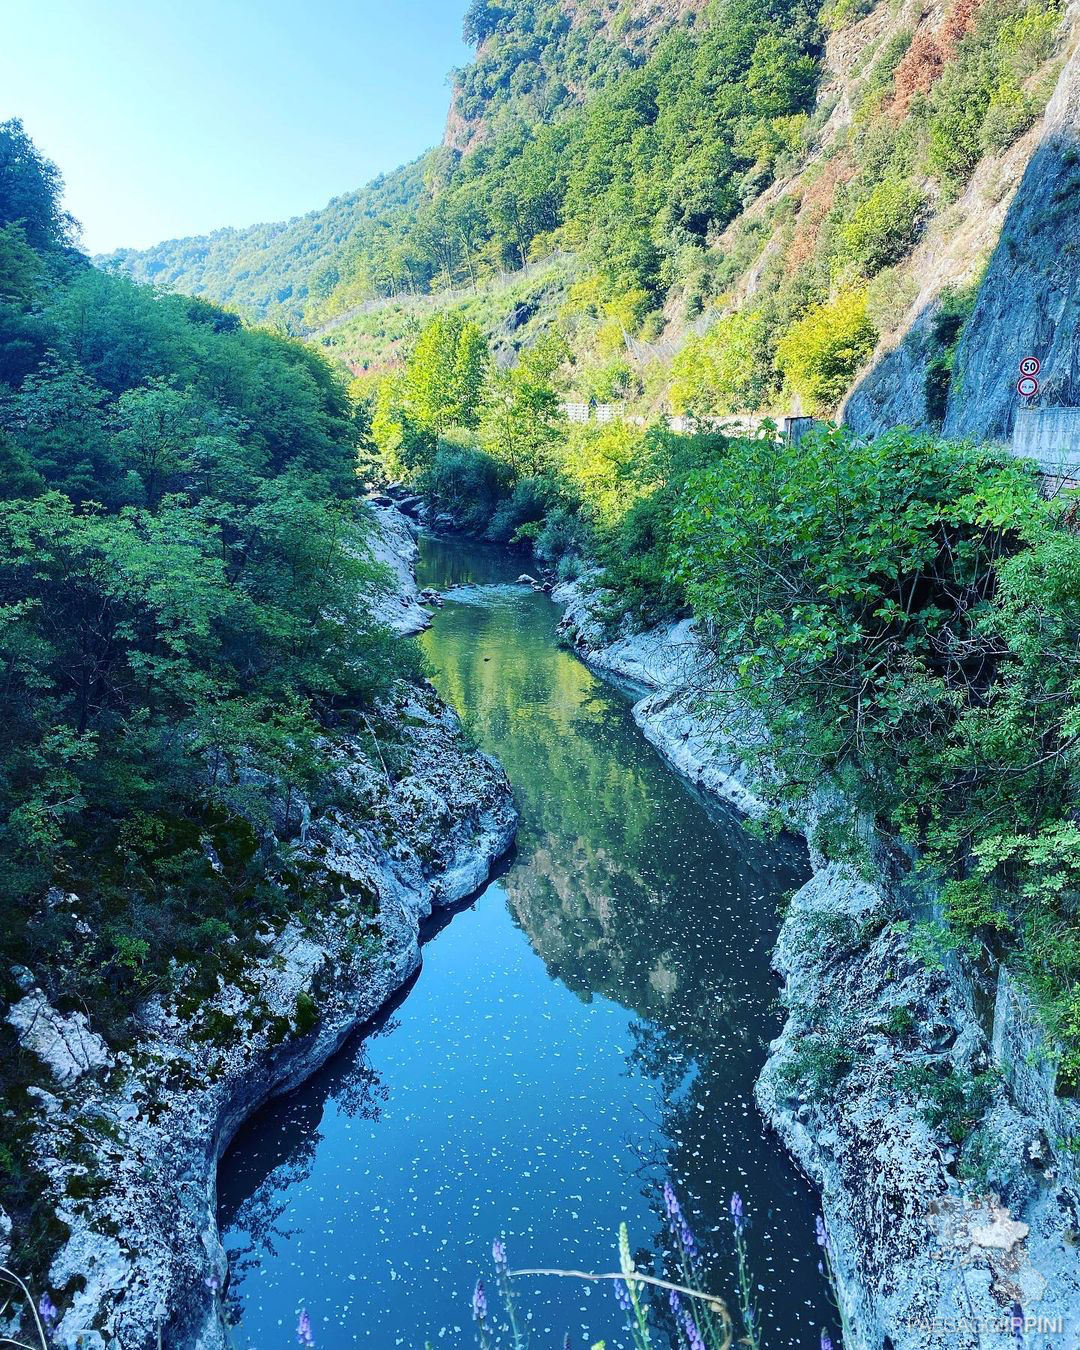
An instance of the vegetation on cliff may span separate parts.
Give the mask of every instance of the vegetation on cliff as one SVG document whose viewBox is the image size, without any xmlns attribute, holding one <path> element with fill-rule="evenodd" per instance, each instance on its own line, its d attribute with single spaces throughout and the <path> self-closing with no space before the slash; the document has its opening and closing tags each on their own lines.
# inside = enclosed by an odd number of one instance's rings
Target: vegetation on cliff
<svg viewBox="0 0 1080 1350">
<path fill-rule="evenodd" d="M 326 779 L 322 731 L 371 706 L 414 657 L 365 618 L 361 597 L 382 581 L 364 548 L 368 524 L 355 494 L 355 453 L 362 426 L 334 371 L 302 344 L 257 330 L 202 301 L 162 295 L 95 270 L 71 245 L 72 224 L 58 208 L 59 179 L 16 121 L 0 125 L 0 621 L 4 713 L 0 763 L 0 978 L 8 1002 L 20 998 L 16 967 L 26 967 L 60 1009 L 81 1008 L 114 1044 L 124 1041 L 133 1009 L 146 996 L 190 977 L 189 991 L 213 987 L 267 920 L 296 910 L 297 881 L 281 880 L 278 848 L 300 825 L 298 798 Z M 17 1217 L 34 1201 L 35 1183 L 20 1160 L 20 1112 L 4 1112 L 0 1184 Z M 3 1089 L 16 1094 L 29 1063 L 3 1027 Z"/>
</svg>

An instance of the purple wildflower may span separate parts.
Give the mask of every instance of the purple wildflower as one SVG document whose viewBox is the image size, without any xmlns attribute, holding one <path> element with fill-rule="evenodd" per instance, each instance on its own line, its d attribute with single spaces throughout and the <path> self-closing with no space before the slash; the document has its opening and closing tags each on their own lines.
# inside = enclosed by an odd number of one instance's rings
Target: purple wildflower
<svg viewBox="0 0 1080 1350">
<path fill-rule="evenodd" d="M 1025 1322 L 1023 1310 L 1019 1302 L 1013 1301 L 1010 1312 L 1011 1329 L 1018 1346 L 1023 1346 Z"/>
<path fill-rule="evenodd" d="M 220 1288 L 220 1283 L 216 1274 L 205 1279 L 204 1284 L 211 1292 L 216 1294 Z"/>
<path fill-rule="evenodd" d="M 59 1315 L 58 1311 L 47 1292 L 41 1295 L 38 1305 L 38 1313 L 46 1329 L 51 1332 L 58 1321 Z"/>
<path fill-rule="evenodd" d="M 306 1307 L 300 1311 L 297 1327 L 297 1341 L 302 1346 L 311 1347 L 315 1345 L 310 1318 Z"/>
<path fill-rule="evenodd" d="M 682 1328 L 685 1334 L 690 1350 L 705 1350 L 704 1342 L 700 1332 L 689 1312 L 684 1311 L 682 1317 Z"/>
<path fill-rule="evenodd" d="M 744 1204 L 741 1196 L 737 1191 L 731 1196 L 730 1210 L 734 1225 L 737 1232 L 741 1231 L 744 1221 Z"/>
<path fill-rule="evenodd" d="M 563 1350 L 571 1350 L 571 1339 L 569 1333 L 565 1333 L 564 1336 L 563 1346 Z"/>
<path fill-rule="evenodd" d="M 472 1312 L 475 1321 L 482 1324 L 486 1318 L 488 1309 L 485 1289 L 482 1281 L 477 1281 L 472 1300 Z"/>
<path fill-rule="evenodd" d="M 669 1303 L 672 1314 L 677 1319 L 681 1317 L 682 1311 L 682 1306 L 680 1296 L 674 1289 L 669 1292 Z"/>
<path fill-rule="evenodd" d="M 696 1250 L 696 1239 L 684 1218 L 680 1223 L 679 1232 L 679 1238 L 684 1250 L 688 1256 L 692 1256 Z"/>
<path fill-rule="evenodd" d="M 495 1265 L 498 1274 L 503 1275 L 506 1271 L 508 1262 L 505 1243 L 502 1237 L 498 1237 L 493 1241 L 492 1248 L 492 1255 Z"/>
<path fill-rule="evenodd" d="M 629 1314 L 632 1308 L 632 1303 L 629 1291 L 624 1281 L 617 1279 L 614 1283 L 614 1292 L 616 1300 L 621 1310 L 625 1313 Z"/>
<path fill-rule="evenodd" d="M 822 1215 L 817 1215 L 815 1221 L 815 1229 L 817 1245 L 824 1249 L 828 1249 L 829 1241 L 828 1235 Z"/>
<path fill-rule="evenodd" d="M 666 1181 L 663 1189 L 663 1193 L 666 1211 L 668 1218 L 676 1222 L 681 1219 L 681 1210 L 677 1197 L 673 1188 L 670 1183 Z"/>
<path fill-rule="evenodd" d="M 823 1329 L 821 1332 L 821 1340 L 820 1342 L 821 1350 L 834 1350 L 833 1343 L 829 1335 L 828 1331 Z"/>
</svg>

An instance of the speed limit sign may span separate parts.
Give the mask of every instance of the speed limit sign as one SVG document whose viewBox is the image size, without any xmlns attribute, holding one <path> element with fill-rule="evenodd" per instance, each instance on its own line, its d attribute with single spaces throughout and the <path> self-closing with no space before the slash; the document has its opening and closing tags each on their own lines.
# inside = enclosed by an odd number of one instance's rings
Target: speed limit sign
<svg viewBox="0 0 1080 1350">
<path fill-rule="evenodd" d="M 1018 380 L 1016 387 L 1017 391 L 1020 396 L 1026 398 L 1032 398 L 1037 394 L 1040 388 L 1038 380 L 1031 376 L 1025 375 Z"/>
<path fill-rule="evenodd" d="M 1041 363 L 1037 357 L 1029 356 L 1022 359 L 1019 364 L 1019 371 L 1022 377 L 1033 377 L 1038 375 L 1041 369 Z"/>
</svg>

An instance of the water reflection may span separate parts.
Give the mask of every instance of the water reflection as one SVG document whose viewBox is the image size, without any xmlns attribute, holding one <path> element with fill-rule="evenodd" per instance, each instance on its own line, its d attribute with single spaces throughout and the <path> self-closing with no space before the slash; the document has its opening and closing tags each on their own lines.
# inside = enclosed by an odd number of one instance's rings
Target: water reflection
<svg viewBox="0 0 1080 1350">
<path fill-rule="evenodd" d="M 753 841 L 730 812 L 708 804 L 664 767 L 633 725 L 626 700 L 554 643 L 555 609 L 546 597 L 509 585 L 521 565 L 501 551 L 428 541 L 422 583 L 462 584 L 423 640 L 441 693 L 460 710 L 474 739 L 504 761 L 523 817 L 517 853 L 504 877 L 429 945 L 420 979 L 392 1017 L 315 1081 L 265 1112 L 238 1142 L 222 1169 L 223 1225 L 244 1256 L 237 1290 L 243 1330 L 259 1348 L 285 1342 L 300 1302 L 313 1309 L 320 1345 L 470 1343 L 467 1299 L 494 1232 L 505 1231 L 520 1262 L 611 1268 L 614 1230 L 624 1217 L 639 1243 L 662 1241 L 657 1195 L 668 1175 L 684 1193 L 701 1234 L 718 1244 L 716 1288 L 732 1288 L 727 1197 L 740 1188 L 756 1214 L 749 1238 L 770 1345 L 813 1344 L 824 1311 L 812 1240 L 813 1197 L 755 1114 L 751 1087 L 779 1022 L 768 964 L 779 898 L 805 878 L 805 853 L 794 844 Z M 585 1287 L 558 1281 L 531 1291 L 536 1346 L 623 1340 L 614 1303 Z"/>
</svg>

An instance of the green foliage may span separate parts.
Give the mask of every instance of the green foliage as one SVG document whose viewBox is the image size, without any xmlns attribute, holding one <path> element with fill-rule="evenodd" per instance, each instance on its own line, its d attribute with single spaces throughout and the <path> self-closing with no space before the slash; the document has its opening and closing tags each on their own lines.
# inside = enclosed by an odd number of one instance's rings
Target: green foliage
<svg viewBox="0 0 1080 1350">
<path fill-rule="evenodd" d="M 931 1128 L 943 1130 L 954 1144 L 963 1144 L 989 1106 L 996 1081 L 995 1075 L 988 1073 L 973 1076 L 965 1073 L 951 1063 L 920 1063 L 904 1066 L 896 1072 L 893 1085 L 898 1094 L 912 1099 Z"/>
<path fill-rule="evenodd" d="M 96 1029 L 117 1045 L 130 1036 L 133 1010 L 150 994 L 182 991 L 196 1006 L 258 946 L 258 936 L 309 900 L 284 858 L 306 802 L 317 807 L 331 793 L 334 728 L 372 708 L 399 676 L 415 674 L 415 659 L 366 618 L 365 598 L 386 583 L 368 553 L 369 516 L 356 494 L 355 451 L 362 428 L 338 378 L 320 357 L 289 338 L 244 328 L 232 314 L 95 271 L 67 244 L 71 225 L 58 207 L 59 178 L 13 123 L 0 127 L 0 203 L 16 217 L 0 219 L 0 254 L 10 266 L 0 306 L 0 643 L 5 713 L 0 741 L 0 966 L 26 965 L 58 1006 L 86 1009 Z M 5 1054 L 2 1085 L 9 1102 L 19 1090 L 17 1056 Z M 17 1193 L 17 1219 L 34 1203 Z"/>
<path fill-rule="evenodd" d="M 849 802 L 916 846 L 940 893 L 945 922 L 913 927 L 910 951 L 934 965 L 956 949 L 1011 951 L 1062 1050 L 1058 1085 L 1072 1091 L 1080 1080 L 1080 835 L 1075 822 L 1080 693 L 1073 660 L 1080 638 L 1080 542 L 1055 508 L 1041 501 L 1025 466 L 927 437 L 895 431 L 866 446 L 838 432 L 791 447 L 768 439 L 734 442 L 712 466 L 691 476 L 676 505 L 671 569 L 714 645 L 719 666 L 736 675 L 739 703 L 752 709 L 770 733 L 769 766 L 776 797 L 799 800 L 825 778 L 841 785 Z"/>
<path fill-rule="evenodd" d="M 955 356 L 965 324 L 974 306 L 981 279 L 981 273 L 968 286 L 961 288 L 947 288 L 943 291 L 933 320 L 931 333 L 935 349 L 928 361 L 924 387 L 927 418 L 932 422 L 942 423 L 946 414 Z"/>
<path fill-rule="evenodd" d="M 692 436 L 679 436 L 658 425 L 649 429 L 640 440 L 631 466 L 634 488 L 630 504 L 611 529 L 601 537 L 598 551 L 604 570 L 603 579 L 608 595 L 602 616 L 614 633 L 628 617 L 635 626 L 648 626 L 683 614 L 687 604 L 682 584 L 677 578 L 677 548 L 673 527 L 677 506 L 689 475 L 715 462 L 725 453 L 727 442 L 723 436 L 704 433 Z"/>
<path fill-rule="evenodd" d="M 509 490 L 510 476 L 505 466 L 484 452 L 467 446 L 444 444 L 438 450 L 431 461 L 416 478 L 417 487 L 437 512 L 449 512 L 460 527 L 474 533 L 483 533 L 501 501 Z"/>
<path fill-rule="evenodd" d="M 968 669 L 967 656 L 938 641 L 942 627 L 959 623 L 958 604 L 986 589 L 1009 537 L 1009 526 L 994 515 L 993 494 L 1017 493 L 1034 513 L 1034 492 L 1012 464 L 995 467 L 973 452 L 896 431 L 864 446 L 839 432 L 779 446 L 770 438 L 736 441 L 714 467 L 691 478 L 676 514 L 676 542 L 682 558 L 678 571 L 696 613 L 715 627 L 724 667 L 737 671 L 747 693 L 789 748 L 788 770 L 797 781 L 810 781 L 854 756 L 887 764 L 898 740 L 932 734 L 954 700 L 953 685 Z"/>
<path fill-rule="evenodd" d="M 1044 106 L 1048 90 L 1030 88 L 1027 83 L 1034 70 L 1051 55 L 1064 12 L 1057 0 L 1031 0 L 1024 6 L 994 3 L 980 9 L 973 31 L 962 39 L 933 94 L 929 127 L 929 164 L 947 194 L 955 196 L 963 189 L 982 153 L 999 153 L 1032 124 Z"/>
<path fill-rule="evenodd" d="M 407 365 L 404 383 L 405 402 L 410 417 L 420 428 L 437 438 L 450 426 L 474 428 L 479 424 L 489 361 L 487 344 L 475 325 L 464 322 L 459 313 L 451 311 L 436 316 L 423 328 Z"/>
<path fill-rule="evenodd" d="M 851 289 L 841 293 L 834 299 L 812 309 L 786 332 L 777 345 L 777 363 L 789 387 L 802 401 L 804 410 L 811 413 L 832 410 L 847 390 L 855 373 L 872 352 L 877 336 L 867 311 L 866 290 Z"/>
<path fill-rule="evenodd" d="M 768 405 L 777 392 L 769 323 L 764 309 L 747 309 L 725 317 L 717 322 L 703 338 L 691 338 L 673 360 L 670 397 L 674 412 L 698 419 L 724 413 L 755 412 Z"/>
<path fill-rule="evenodd" d="M 320 1016 L 317 1003 L 311 995 L 302 989 L 296 996 L 295 1007 L 294 1024 L 297 1035 L 302 1037 L 314 1029 L 320 1020 Z"/>
<path fill-rule="evenodd" d="M 791 1092 L 806 1092 L 818 1100 L 835 1087 L 851 1069 L 855 1061 L 855 1049 L 840 1029 L 804 1035 L 798 1041 L 791 1057 L 784 1065 L 782 1071 L 783 1080 Z"/>
<path fill-rule="evenodd" d="M 853 266 L 859 275 L 869 277 L 904 257 L 913 246 L 920 216 L 925 206 L 925 196 L 917 186 L 909 181 L 886 179 L 876 185 L 865 199 L 850 211 L 839 231 L 840 260 Z"/>
</svg>

